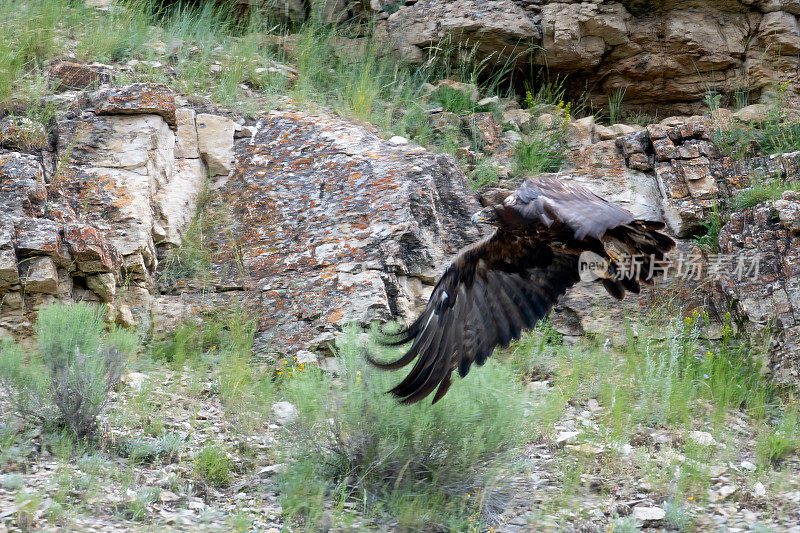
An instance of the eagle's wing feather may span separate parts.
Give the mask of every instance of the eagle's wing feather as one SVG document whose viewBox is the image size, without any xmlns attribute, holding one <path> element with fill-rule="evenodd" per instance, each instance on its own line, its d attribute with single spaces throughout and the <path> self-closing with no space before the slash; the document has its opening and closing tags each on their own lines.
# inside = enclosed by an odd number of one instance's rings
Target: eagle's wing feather
<svg viewBox="0 0 800 533">
<path fill-rule="evenodd" d="M 555 179 L 542 178 L 535 180 L 526 180 L 507 202 L 512 204 L 524 219 L 550 226 L 553 221 L 559 221 L 574 231 L 574 239 L 581 240 L 588 236 L 599 240 L 609 229 L 632 222 L 635 217 L 631 212 L 596 195 L 586 188 Z"/>
<path fill-rule="evenodd" d="M 388 363 L 371 362 L 381 368 L 392 369 L 402 367 L 417 358 L 413 368 L 403 381 L 390 391 L 406 403 L 413 403 L 425 397 L 438 387 L 434 402 L 441 398 L 448 389 L 452 371 L 457 370 L 462 377 L 468 373 L 472 364 L 483 365 L 498 345 L 503 347 L 520 338 L 522 331 L 531 328 L 546 315 L 562 294 L 579 279 L 577 256 L 553 252 L 546 244 L 531 236 L 523 237 L 499 230 L 492 236 L 461 252 L 436 285 L 425 310 L 413 323 L 388 343 L 399 344 L 413 341 L 408 351 L 396 361 Z"/>
</svg>

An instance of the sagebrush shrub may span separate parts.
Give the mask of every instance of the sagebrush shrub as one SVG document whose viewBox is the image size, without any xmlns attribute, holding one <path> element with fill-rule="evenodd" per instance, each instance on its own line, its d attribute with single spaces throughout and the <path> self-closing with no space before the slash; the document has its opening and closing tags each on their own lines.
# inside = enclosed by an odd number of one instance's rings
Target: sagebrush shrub
<svg viewBox="0 0 800 533">
<path fill-rule="evenodd" d="M 39 313 L 36 330 L 39 344 L 39 352 L 52 380 L 50 391 L 54 402 L 64 419 L 67 426 L 80 438 L 95 430 L 97 416 L 105 403 L 108 391 L 118 383 L 120 377 L 125 350 L 134 350 L 137 344 L 131 335 L 121 330 L 115 330 L 107 336 L 103 336 L 105 327 L 100 308 L 83 303 L 68 306 L 57 304 L 42 309 Z"/>
<path fill-rule="evenodd" d="M 37 360 L 31 360 L 30 356 L 18 345 L 9 340 L 0 341 L 0 390 L 12 403 L 16 411 L 25 417 L 38 416 L 45 416 L 53 407 L 47 399 L 47 392 L 49 385 L 46 368 Z"/>
<path fill-rule="evenodd" d="M 118 383 L 126 357 L 135 352 L 139 345 L 137 334 L 116 327 L 106 334 L 101 308 L 84 303 L 71 305 L 57 304 L 40 309 L 36 325 L 38 355 L 28 355 L 18 346 L 11 343 L 0 344 L 0 379 L 7 394 L 13 398 L 20 416 L 64 423 L 78 438 L 88 435 L 95 431 L 97 417 L 106 402 L 109 390 Z"/>
<path fill-rule="evenodd" d="M 463 380 L 458 380 L 443 399 L 434 406 L 425 401 L 411 406 L 403 405 L 385 392 L 401 378 L 400 374 L 377 371 L 366 364 L 355 332 L 351 331 L 338 356 L 340 374 L 334 383 L 315 366 L 296 371 L 283 384 L 284 394 L 298 409 L 299 417 L 292 430 L 299 445 L 295 451 L 294 463 L 283 479 L 285 491 L 283 503 L 289 513 L 312 514 L 307 497 L 322 487 L 341 497 L 360 499 L 366 506 L 378 501 L 388 501 L 388 512 L 398 518 L 404 513 L 413 522 L 404 526 L 415 528 L 444 523 L 443 513 L 459 515 L 475 512 L 478 498 L 466 502 L 466 495 L 488 491 L 496 480 L 490 465 L 524 441 L 529 422 L 525 415 L 526 396 L 520 389 L 519 380 L 510 370 L 492 361 Z M 294 497 L 292 490 L 301 490 L 304 497 Z"/>
</svg>

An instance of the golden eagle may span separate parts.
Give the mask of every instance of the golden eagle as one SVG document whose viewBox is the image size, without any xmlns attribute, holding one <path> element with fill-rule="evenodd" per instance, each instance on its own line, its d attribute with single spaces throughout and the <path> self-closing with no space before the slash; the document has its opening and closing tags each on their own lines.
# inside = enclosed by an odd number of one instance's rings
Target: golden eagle
<svg viewBox="0 0 800 533">
<path fill-rule="evenodd" d="M 639 293 L 641 283 L 652 284 L 651 267 L 676 245 L 670 237 L 658 231 L 664 228 L 664 223 L 636 219 L 632 213 L 596 195 L 584 187 L 549 178 L 527 180 L 500 204 L 484 208 L 472 216 L 472 223 L 491 223 L 496 229 L 490 236 L 461 250 L 437 282 L 425 309 L 413 323 L 385 341 L 387 345 L 401 345 L 413 341 L 407 352 L 395 362 L 381 363 L 368 356 L 369 362 L 382 369 L 398 369 L 418 358 L 410 373 L 390 392 L 406 403 L 417 402 L 438 388 L 432 403 L 441 399 L 450 387 L 452 371 L 458 370 L 460 377 L 466 376 L 472 364 L 483 365 L 497 346 L 505 347 L 546 316 L 559 297 L 580 280 L 579 265 L 582 253 L 598 259 L 605 267 L 594 272 L 609 294 L 621 300 L 627 291 Z M 637 268 L 625 267 L 626 257 L 629 265 L 636 264 Z"/>
</svg>

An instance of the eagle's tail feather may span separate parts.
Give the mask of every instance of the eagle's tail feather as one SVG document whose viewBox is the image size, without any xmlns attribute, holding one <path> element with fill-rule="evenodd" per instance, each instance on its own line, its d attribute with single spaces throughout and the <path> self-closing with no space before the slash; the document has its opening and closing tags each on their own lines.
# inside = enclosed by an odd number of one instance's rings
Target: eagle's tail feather
<svg viewBox="0 0 800 533">
<path fill-rule="evenodd" d="M 676 243 L 672 238 L 660 231 L 665 226 L 662 222 L 639 220 L 635 220 L 630 223 L 616 227 L 605 234 L 619 243 L 635 258 L 634 268 L 626 268 L 621 265 L 615 265 L 615 270 L 623 272 L 623 276 L 617 280 L 603 280 L 603 284 L 610 295 L 617 299 L 623 299 L 626 290 L 638 294 L 642 283 L 649 285 L 653 284 L 653 275 L 656 271 L 654 263 L 663 260 L 666 253 L 675 247 Z"/>
</svg>

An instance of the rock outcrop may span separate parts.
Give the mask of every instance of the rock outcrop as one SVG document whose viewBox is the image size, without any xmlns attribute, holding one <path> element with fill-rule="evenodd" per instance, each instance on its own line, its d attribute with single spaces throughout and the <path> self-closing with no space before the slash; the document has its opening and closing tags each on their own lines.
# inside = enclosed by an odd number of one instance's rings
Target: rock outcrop
<svg viewBox="0 0 800 533">
<path fill-rule="evenodd" d="M 371 129 L 328 116 L 274 111 L 247 125 L 226 116 L 178 106 L 174 93 L 160 85 L 137 84 L 92 92 L 61 94 L 56 131 L 40 143 L 21 145 L 18 135 L 8 136 L 0 160 L 0 334 L 29 335 L 36 309 L 57 299 L 106 303 L 110 320 L 147 326 L 154 315 L 157 328 L 169 328 L 184 317 L 242 304 L 258 316 L 258 350 L 285 353 L 322 348 L 345 323 L 413 317 L 422 308 L 441 269 L 460 248 L 481 236 L 468 219 L 477 206 L 454 157 L 432 153 L 397 136 L 385 141 Z M 671 276 L 651 291 L 613 303 L 596 284 L 580 284 L 557 305 L 552 324 L 566 336 L 592 334 L 624 339 L 623 323 L 677 295 L 684 309 L 713 308 L 721 316 L 731 307 L 752 332 L 768 331 L 774 338 L 771 366 L 777 377 L 789 381 L 797 376 L 800 282 L 797 260 L 800 202 L 796 193 L 787 192 L 781 200 L 734 213 L 719 238 L 723 254 L 749 262 L 760 257 L 761 276 L 739 276 L 734 268 L 713 276 L 685 276 L 694 263 L 710 263 L 690 241 L 680 242 Z M 800 153 L 754 158 L 744 163 L 721 156 L 714 143 L 712 119 L 701 117 L 672 118 L 644 128 L 620 125 L 602 126 L 590 119 L 571 121 L 567 127 L 569 169 L 558 173 L 559 179 L 580 184 L 650 220 L 664 220 L 679 237 L 697 234 L 715 201 L 723 205 L 759 175 L 777 175 L 788 181 L 800 178 Z M 164 276 L 164 255 L 182 244 L 202 190 L 208 187 L 205 217 L 213 223 L 204 230 L 202 244 L 210 259 L 210 270 L 201 281 L 187 273 Z M 503 113 L 503 126 L 488 112 L 467 117 L 488 152 L 501 160 L 514 141 L 508 134 L 525 129 L 534 119 L 524 110 Z"/>
<path fill-rule="evenodd" d="M 29 333 L 33 311 L 58 299 L 106 302 L 111 320 L 131 316 L 131 308 L 142 317 L 149 316 L 159 248 L 179 244 L 182 234 L 194 214 L 197 196 L 206 177 L 206 166 L 198 152 L 198 136 L 192 121 L 178 121 L 174 93 L 162 85 L 138 84 L 86 94 L 72 100 L 58 122 L 56 147 L 41 157 L 13 151 L 0 152 L 0 210 L 3 214 L 0 235 L 0 333 Z M 176 157 L 176 138 L 181 149 Z"/>
<path fill-rule="evenodd" d="M 720 252 L 737 258 L 736 268 L 723 270 L 720 281 L 721 290 L 735 303 L 735 308 L 755 338 L 766 336 L 770 341 L 769 369 L 778 382 L 795 387 L 800 377 L 800 362 L 797 356 L 800 352 L 800 229 L 798 222 L 800 199 L 796 193 L 786 192 L 780 201 L 766 203 L 734 213 L 720 233 Z"/>
<path fill-rule="evenodd" d="M 440 54 L 449 49 L 477 49 L 481 58 L 503 69 L 511 60 L 528 73 L 530 65 L 547 68 L 551 76 L 568 73 L 567 86 L 575 96 L 587 91 L 595 107 L 607 107 L 609 93 L 625 88 L 625 103 L 654 113 L 689 114 L 703 110 L 703 100 L 708 91 L 731 96 L 737 91 L 755 101 L 769 99 L 773 84 L 796 80 L 800 42 L 797 2 L 789 1 L 716 0 L 707 2 L 602 1 L 502 0 L 420 0 L 398 8 L 396 3 L 375 2 L 373 7 L 384 12 L 378 26 L 398 54 L 411 61 L 424 61 L 432 53 Z M 800 110 L 800 88 L 795 82 L 791 87 L 790 102 L 795 111 Z"/>
<path fill-rule="evenodd" d="M 350 321 L 363 322 L 413 314 L 425 303 L 432 284 L 453 253 L 480 236 L 468 218 L 478 208 L 453 157 L 434 154 L 397 138 L 386 142 L 369 129 L 331 118 L 294 113 L 272 113 L 240 135 L 241 125 L 226 117 L 176 106 L 174 93 L 162 85 L 138 84 L 76 95 L 60 112 L 54 149 L 39 156 L 11 151 L 0 152 L 0 327 L 3 334 L 28 335 L 36 309 L 57 299 L 107 303 L 111 320 L 149 323 L 150 312 L 162 317 L 211 310 L 221 301 L 234 299 L 252 307 L 259 320 L 259 345 L 266 350 L 295 352 Z M 165 288 L 170 294 L 159 297 L 159 258 L 181 243 L 208 177 L 212 185 L 208 209 L 217 215 L 205 243 L 212 252 L 211 280 L 201 288 L 189 280 L 178 280 Z"/>
<path fill-rule="evenodd" d="M 665 221 L 676 235 L 685 237 L 705 231 L 704 225 L 709 219 L 709 211 L 717 207 L 721 209 L 732 198 L 751 185 L 751 180 L 757 178 L 779 178 L 785 181 L 800 180 L 800 152 L 796 152 L 738 160 L 722 155 L 714 142 L 714 125 L 709 117 L 695 116 L 684 119 L 668 119 L 659 124 L 652 124 L 642 131 L 620 137 L 616 140 L 628 168 L 648 172 L 654 175 L 660 194 L 661 208 Z"/>
<path fill-rule="evenodd" d="M 540 40 L 542 36 L 541 24 L 536 23 L 537 19 L 511 0 L 486 1 L 482 0 L 458 0 L 450 1 L 422 0 L 399 10 L 388 17 L 385 30 L 396 49 L 406 60 L 420 63 L 429 57 L 427 50 L 440 45 L 467 48 L 476 45 L 481 57 L 493 57 L 500 62 L 510 59 L 520 59 L 520 55 L 527 57 L 531 55 L 530 44 Z M 436 50 L 433 54 L 440 54 L 443 50 Z"/>
</svg>

